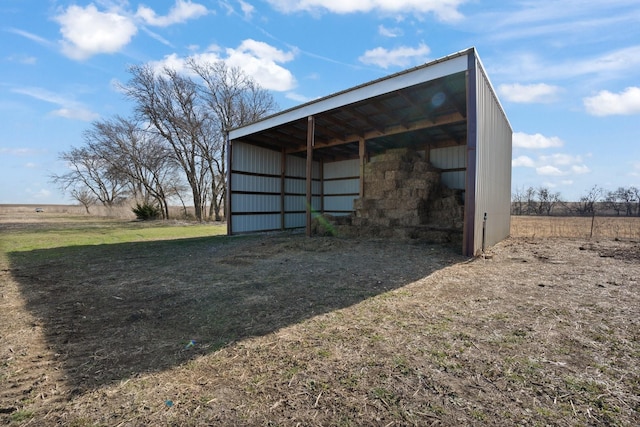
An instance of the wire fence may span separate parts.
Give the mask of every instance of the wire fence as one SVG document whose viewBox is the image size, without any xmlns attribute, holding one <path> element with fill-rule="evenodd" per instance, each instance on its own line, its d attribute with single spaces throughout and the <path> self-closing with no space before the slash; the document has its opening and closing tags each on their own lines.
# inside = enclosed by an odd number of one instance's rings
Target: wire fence
<svg viewBox="0 0 640 427">
<path fill-rule="evenodd" d="M 604 238 L 630 240 L 640 240 L 640 217 L 562 217 L 540 216 L 511 216 L 511 237 L 551 237 L 574 238 Z"/>
</svg>

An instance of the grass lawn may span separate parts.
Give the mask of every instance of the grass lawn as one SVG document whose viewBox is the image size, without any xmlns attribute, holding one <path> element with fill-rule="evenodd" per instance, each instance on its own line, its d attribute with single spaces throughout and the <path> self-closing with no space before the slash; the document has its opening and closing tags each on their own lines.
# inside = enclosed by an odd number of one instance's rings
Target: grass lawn
<svg viewBox="0 0 640 427">
<path fill-rule="evenodd" d="M 49 426 L 236 425 L 261 426 L 586 425 L 640 425 L 640 243 L 633 239 L 512 237 L 490 249 L 484 258 L 468 259 L 458 254 L 459 248 L 408 241 L 306 237 L 296 233 L 227 237 L 225 226 L 120 221 L 48 213 L 23 217 L 0 216 L 0 424 Z M 526 226 L 538 229 L 528 218 Z"/>
</svg>

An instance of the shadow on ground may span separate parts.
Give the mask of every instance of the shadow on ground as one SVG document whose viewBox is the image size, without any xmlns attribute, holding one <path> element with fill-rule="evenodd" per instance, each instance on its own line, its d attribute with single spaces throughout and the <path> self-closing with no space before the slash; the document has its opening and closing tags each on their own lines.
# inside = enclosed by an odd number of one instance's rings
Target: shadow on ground
<svg viewBox="0 0 640 427">
<path fill-rule="evenodd" d="M 263 335 L 319 314 L 349 306 L 388 290 L 401 287 L 446 266 L 464 260 L 453 249 L 439 246 L 365 240 L 360 241 L 332 238 L 307 238 L 298 234 L 251 237 L 216 237 L 153 242 L 71 247 L 10 253 L 11 275 L 19 285 L 27 307 L 43 331 L 56 365 L 63 369 L 72 396 L 106 384 L 140 374 L 166 369 L 248 337 Z"/>
</svg>

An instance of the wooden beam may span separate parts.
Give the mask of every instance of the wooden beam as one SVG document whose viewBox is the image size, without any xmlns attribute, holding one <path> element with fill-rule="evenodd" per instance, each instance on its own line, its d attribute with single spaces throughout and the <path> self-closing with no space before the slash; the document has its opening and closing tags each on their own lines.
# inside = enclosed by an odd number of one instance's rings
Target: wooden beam
<svg viewBox="0 0 640 427">
<path fill-rule="evenodd" d="M 435 117 L 432 119 L 425 119 L 411 123 L 406 127 L 402 125 L 393 126 L 385 129 L 382 131 L 372 131 L 368 132 L 363 135 L 349 135 L 344 137 L 344 139 L 336 139 L 327 141 L 317 146 L 320 148 L 342 145 L 346 143 L 359 141 L 361 137 L 367 140 L 384 136 L 388 136 L 397 134 L 440 126 L 450 124 L 458 123 L 466 119 L 459 113 L 454 113 L 446 115 Z M 287 150 L 287 153 L 295 153 L 303 150 L 293 148 Z"/>
<path fill-rule="evenodd" d="M 312 190 L 313 156 L 314 134 L 314 116 L 308 116 L 307 129 L 306 164 L 306 235 L 311 238 L 312 205 Z"/>
</svg>

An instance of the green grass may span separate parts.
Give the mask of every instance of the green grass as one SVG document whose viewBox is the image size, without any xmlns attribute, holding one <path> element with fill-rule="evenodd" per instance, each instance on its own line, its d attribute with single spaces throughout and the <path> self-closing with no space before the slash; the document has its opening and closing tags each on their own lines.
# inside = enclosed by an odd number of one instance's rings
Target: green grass
<svg viewBox="0 0 640 427">
<path fill-rule="evenodd" d="M 93 221 L 95 222 L 76 222 L 64 224 L 53 224 L 46 228 L 34 227 L 30 230 L 28 225 L 18 230 L 2 230 L 2 238 L 0 242 L 0 250 L 2 254 L 34 250 L 76 246 L 97 245 L 136 242 L 162 240 L 171 240 L 189 238 L 217 236 L 226 234 L 226 225 L 210 225 L 204 224 L 186 225 L 160 222 Z"/>
</svg>

